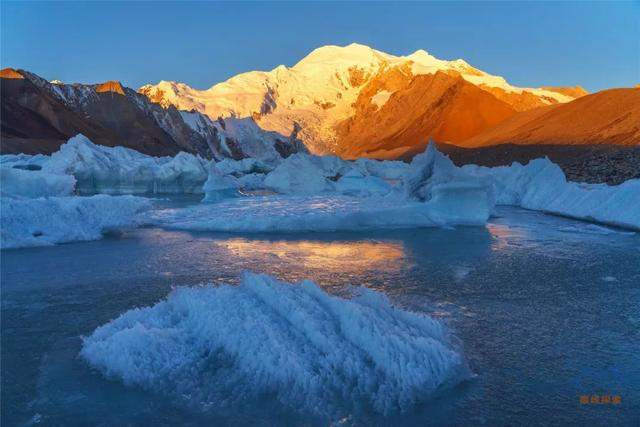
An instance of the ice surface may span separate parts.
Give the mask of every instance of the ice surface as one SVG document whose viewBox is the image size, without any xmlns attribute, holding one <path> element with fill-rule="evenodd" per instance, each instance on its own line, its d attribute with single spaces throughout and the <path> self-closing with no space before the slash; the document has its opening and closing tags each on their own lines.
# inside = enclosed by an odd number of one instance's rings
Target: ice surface
<svg viewBox="0 0 640 427">
<path fill-rule="evenodd" d="M 67 196 L 73 194 L 76 182 L 73 176 L 53 174 L 38 170 L 20 169 L 13 167 L 6 167 L 3 165 L 0 169 L 0 195 L 7 196 L 39 197 L 50 196 Z"/>
<path fill-rule="evenodd" d="M 42 246 L 75 241 L 95 240 L 101 238 L 103 233 L 137 225 L 137 213 L 150 207 L 150 203 L 147 199 L 131 196 L 117 196 L 98 195 L 90 197 L 76 197 L 20 198 L 0 197 L 1 212 L 0 219 L 0 247 L 4 249 L 31 246 Z"/>
<path fill-rule="evenodd" d="M 61 146 L 59 151 L 52 154 L 49 159 L 43 163 L 43 171 L 52 173 L 73 175 L 77 181 L 77 190 L 90 193 L 95 192 L 121 194 L 159 193 L 202 193 L 202 185 L 206 181 L 208 161 L 193 155 L 182 152 L 174 157 L 152 157 L 124 147 L 107 147 L 94 144 L 82 135 L 78 135 Z"/>
<path fill-rule="evenodd" d="M 516 163 L 507 167 L 486 168 L 473 165 L 465 166 L 462 169 L 479 175 L 488 176 L 493 180 L 494 190 L 499 204 L 520 206 L 524 208 L 612 225 L 620 226 L 640 230 L 640 180 L 634 179 L 615 186 L 569 182 L 559 166 L 545 158 L 531 161 L 526 166 Z"/>
<path fill-rule="evenodd" d="M 463 356 L 452 344 L 444 327 L 432 318 L 398 309 L 391 304 L 384 295 L 364 288 L 354 288 L 351 300 L 328 295 L 310 280 L 294 285 L 267 276 L 245 273 L 239 286 L 226 285 L 177 288 L 163 301 L 151 307 L 131 310 L 97 329 L 84 340 L 81 356 L 107 376 L 118 378 L 128 385 L 134 385 L 181 400 L 204 411 L 219 412 L 269 396 L 290 409 L 333 419 L 355 411 L 372 409 L 383 414 L 406 410 L 429 398 L 439 389 L 456 384 L 470 375 Z"/>
<path fill-rule="evenodd" d="M 146 222 L 166 228 L 206 231 L 247 232 L 292 232 L 317 231 L 353 230 L 471 225 L 485 225 L 486 217 L 478 214 L 477 208 L 469 209 L 466 204 L 461 204 L 461 209 L 456 208 L 458 202 L 441 202 L 437 197 L 433 204 L 416 201 L 408 201 L 399 195 L 391 194 L 383 197 L 354 197 L 343 195 L 292 196 L 263 196 L 245 197 L 223 200 L 213 205 L 199 205 L 178 209 L 169 209 L 150 212 Z"/>
</svg>

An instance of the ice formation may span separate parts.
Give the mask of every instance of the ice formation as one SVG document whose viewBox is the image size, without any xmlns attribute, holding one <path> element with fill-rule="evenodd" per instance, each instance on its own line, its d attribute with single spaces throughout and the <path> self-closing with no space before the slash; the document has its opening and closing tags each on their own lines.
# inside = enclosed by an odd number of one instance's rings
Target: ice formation
<svg viewBox="0 0 640 427">
<path fill-rule="evenodd" d="M 230 175 L 224 175 L 214 167 L 210 169 L 207 181 L 205 183 L 203 188 L 205 195 L 204 202 L 216 202 L 230 197 L 234 197 L 238 195 L 238 188 L 240 185 L 237 178 Z"/>
<path fill-rule="evenodd" d="M 170 228 L 247 232 L 271 231 L 276 232 L 392 228 L 485 224 L 495 204 L 506 204 L 606 224 L 640 230 L 640 180 L 631 180 L 617 186 L 586 184 L 568 182 L 560 168 L 547 159 L 534 160 L 525 166 L 516 163 L 508 167 L 486 168 L 473 165 L 457 167 L 432 144 L 410 164 L 362 159 L 352 162 L 329 156 L 322 157 L 299 153 L 270 163 L 251 158 L 210 162 L 183 152 L 174 157 L 156 158 L 120 147 L 101 147 L 78 135 L 51 156 L 0 156 L 0 193 L 6 197 L 66 196 L 80 192 L 135 193 L 205 193 L 204 202 L 216 202 L 216 206 L 197 206 L 151 213 L 148 222 Z M 279 195 L 243 197 L 248 192 L 258 193 L 275 192 Z"/>
<path fill-rule="evenodd" d="M 201 193 L 203 184 L 207 178 L 207 161 L 194 155 L 182 152 L 174 157 L 152 157 L 124 147 L 107 147 L 93 144 L 90 140 L 82 135 L 77 135 L 62 146 L 43 163 L 42 170 L 50 173 L 64 175 L 73 175 L 77 181 L 76 187 L 79 192 L 94 193 L 132 194 L 151 193 Z"/>
<path fill-rule="evenodd" d="M 401 161 L 383 161 L 364 158 L 360 158 L 354 162 L 355 166 L 364 174 L 373 176 L 392 181 L 400 180 L 404 177 L 410 165 Z"/>
<path fill-rule="evenodd" d="M 393 306 L 383 294 L 362 288 L 355 288 L 351 300 L 329 295 L 309 280 L 295 285 L 279 281 L 269 276 L 245 273 L 239 286 L 226 285 L 177 288 L 164 300 L 151 307 L 133 309 L 97 329 L 84 339 L 81 356 L 107 376 L 118 378 L 128 385 L 134 385 L 179 399 L 204 411 L 233 410 L 234 406 L 256 401 L 258 397 L 273 396 L 273 400 L 291 409 L 330 419 L 367 408 L 386 414 L 409 409 L 443 387 L 451 386 L 468 377 L 469 371 L 462 355 L 451 343 L 446 330 L 439 322 L 429 317 L 401 310 Z"/>
<path fill-rule="evenodd" d="M 49 196 L 68 196 L 73 194 L 76 182 L 74 176 L 47 173 L 41 170 L 32 170 L 13 167 L 6 167 L 3 165 L 0 169 L 0 195 L 5 196 L 42 197 Z"/>
<path fill-rule="evenodd" d="M 461 169 L 474 174 L 491 178 L 498 204 L 519 206 L 528 209 L 606 224 L 640 230 L 640 179 L 629 180 L 617 186 L 611 186 L 604 184 L 587 184 L 568 181 L 559 166 L 545 158 L 531 161 L 525 166 L 515 162 L 512 166 L 489 168 L 472 165 L 465 166 Z"/>
<path fill-rule="evenodd" d="M 370 175 L 366 175 L 359 170 L 354 168 L 338 179 L 335 185 L 335 189 L 338 193 L 356 196 L 369 196 L 384 195 L 389 193 L 393 190 L 391 185 L 381 178 Z"/>
<path fill-rule="evenodd" d="M 491 179 L 463 171 L 455 166 L 432 145 L 428 151 L 414 160 L 411 165 L 401 167 L 395 162 L 361 162 L 360 165 L 333 157 L 320 157 L 303 154 L 295 154 L 284 160 L 264 178 L 262 186 L 282 194 L 275 196 L 228 199 L 239 194 L 235 190 L 242 187 L 241 180 L 253 174 L 237 178 L 240 165 L 213 166 L 205 188 L 206 201 L 218 201 L 215 206 L 198 206 L 154 212 L 149 215 L 149 222 L 168 228 L 209 231 L 254 232 L 290 232 L 423 227 L 485 224 L 494 206 Z M 383 176 L 386 165 L 391 172 L 385 176 L 398 176 L 399 169 L 405 173 L 403 186 L 390 184 L 382 178 L 361 171 L 375 168 L 376 175 Z M 223 175 L 223 170 L 232 170 L 234 175 Z M 261 177 L 255 177 L 255 187 L 259 186 Z"/>
<path fill-rule="evenodd" d="M 44 246 L 67 242 L 93 240 L 101 238 L 103 233 L 137 225 L 137 213 L 150 207 L 150 202 L 146 199 L 133 196 L 118 196 L 97 195 L 90 197 L 6 198 L 0 197 L 1 214 L 0 219 L 0 245 L 1 249 L 34 246 Z"/>
<path fill-rule="evenodd" d="M 271 172 L 266 177 L 264 183 L 265 187 L 279 193 L 286 194 L 307 195 L 332 192 L 334 189 L 334 181 L 344 174 L 348 172 L 351 167 L 348 162 L 332 156 L 321 157 L 299 153 L 291 156 L 284 160 Z"/>
<path fill-rule="evenodd" d="M 485 211 L 479 213 L 463 204 L 460 210 L 456 209 L 456 202 L 431 204 L 417 201 L 409 201 L 394 194 L 375 197 L 357 197 L 333 195 L 299 196 L 263 196 L 245 197 L 223 200 L 213 205 L 202 204 L 181 209 L 170 209 L 148 212 L 147 223 L 171 229 L 236 232 L 285 232 L 356 230 L 391 228 L 433 227 L 463 225 L 484 225 L 487 220 Z"/>
</svg>

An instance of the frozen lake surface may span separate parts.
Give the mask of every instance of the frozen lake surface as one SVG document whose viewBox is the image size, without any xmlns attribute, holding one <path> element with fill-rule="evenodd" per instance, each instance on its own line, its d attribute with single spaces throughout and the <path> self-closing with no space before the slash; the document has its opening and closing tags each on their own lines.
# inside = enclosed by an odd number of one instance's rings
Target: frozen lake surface
<svg viewBox="0 0 640 427">
<path fill-rule="evenodd" d="M 485 227 L 435 228 L 360 232 L 242 235 L 143 228 L 98 241 L 2 251 L 2 425 L 99 425 L 302 424 L 307 415 L 258 401 L 244 410 L 216 415 L 184 404 L 161 393 L 148 392 L 105 377 L 79 357 L 83 337 L 131 308 L 155 305 L 175 287 L 214 282 L 238 283 L 242 270 L 266 273 L 290 282 L 311 278 L 328 292 L 341 295 L 349 283 L 383 291 L 398 307 L 436 317 L 445 323 L 461 343 L 474 377 L 405 413 L 388 418 L 372 413 L 336 420 L 314 417 L 311 423 L 435 425 L 637 425 L 640 414 L 640 235 L 518 209 L 501 208 Z M 621 404 L 580 404 L 580 395 L 620 396 Z M 168 206 L 192 203 L 188 200 L 164 202 Z"/>
</svg>

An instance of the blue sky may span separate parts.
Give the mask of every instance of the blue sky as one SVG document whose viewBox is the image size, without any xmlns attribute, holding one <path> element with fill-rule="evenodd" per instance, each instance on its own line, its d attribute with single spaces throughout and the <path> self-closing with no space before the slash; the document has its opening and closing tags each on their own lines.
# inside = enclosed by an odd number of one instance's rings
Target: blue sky
<svg viewBox="0 0 640 427">
<path fill-rule="evenodd" d="M 6 2 L 1 3 L 1 67 L 25 68 L 49 79 L 88 83 L 115 79 L 133 88 L 162 80 L 177 80 L 198 88 L 206 88 L 239 72 L 271 69 L 280 64 L 291 65 L 315 48 L 327 44 L 345 45 L 355 41 L 394 54 L 407 54 L 423 48 L 441 59 L 463 58 L 473 65 L 488 72 L 504 76 L 511 83 L 522 86 L 563 85 L 579 84 L 591 91 L 640 83 L 640 2 L 466 3 L 422 3 L 244 2 L 223 3 L 119 2 L 45 2 Z"/>
</svg>

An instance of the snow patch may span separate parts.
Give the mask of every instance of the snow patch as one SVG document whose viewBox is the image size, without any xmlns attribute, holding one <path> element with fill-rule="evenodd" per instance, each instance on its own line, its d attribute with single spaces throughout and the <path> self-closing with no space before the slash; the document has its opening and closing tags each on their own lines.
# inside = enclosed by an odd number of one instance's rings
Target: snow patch
<svg viewBox="0 0 640 427">
<path fill-rule="evenodd" d="M 371 98 L 371 102 L 378 107 L 378 109 L 385 105 L 392 93 L 386 90 L 382 90 L 378 92 Z"/>
</svg>

